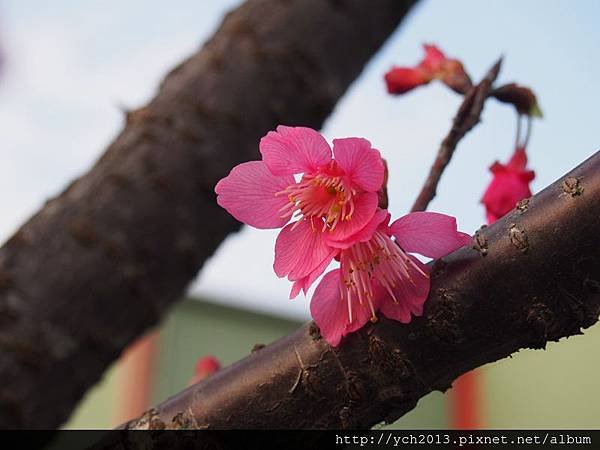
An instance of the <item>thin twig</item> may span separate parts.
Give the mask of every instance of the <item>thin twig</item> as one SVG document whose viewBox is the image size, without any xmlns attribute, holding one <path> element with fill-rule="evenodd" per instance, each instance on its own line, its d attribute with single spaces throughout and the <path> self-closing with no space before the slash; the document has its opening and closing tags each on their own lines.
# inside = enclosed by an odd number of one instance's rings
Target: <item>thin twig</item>
<svg viewBox="0 0 600 450">
<path fill-rule="evenodd" d="M 519 147 L 520 142 L 521 138 L 521 124 L 522 118 L 521 114 L 517 111 L 514 112 L 516 112 L 516 116 L 517 124 L 516 129 L 515 146 L 514 144 L 515 149 Z"/>
<path fill-rule="evenodd" d="M 428 176 L 420 192 L 410 211 L 424 211 L 436 194 L 436 189 L 443 172 L 450 161 L 458 143 L 480 120 L 481 113 L 486 99 L 489 95 L 493 83 L 497 77 L 502 63 L 501 57 L 492 67 L 480 83 L 472 88 L 466 95 L 453 121 L 452 128 L 444 139 L 441 144 L 436 158 L 431 168 Z"/>
<path fill-rule="evenodd" d="M 532 119 L 530 115 L 526 116 L 527 123 L 526 134 L 523 142 L 521 146 L 522 148 L 526 149 L 528 145 L 530 139 L 532 128 Z"/>
</svg>

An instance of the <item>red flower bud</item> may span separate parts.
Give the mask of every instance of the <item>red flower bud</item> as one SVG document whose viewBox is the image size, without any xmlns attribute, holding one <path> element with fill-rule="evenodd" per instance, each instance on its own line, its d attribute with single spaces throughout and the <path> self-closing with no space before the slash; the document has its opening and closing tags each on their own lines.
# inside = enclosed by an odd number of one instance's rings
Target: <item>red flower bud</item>
<svg viewBox="0 0 600 450">
<path fill-rule="evenodd" d="M 195 384 L 203 380 L 219 370 L 221 366 L 218 360 L 212 355 L 210 355 L 199 358 L 196 364 L 194 374 L 188 384 L 189 385 Z"/>
<path fill-rule="evenodd" d="M 389 94 L 402 94 L 411 90 L 418 86 L 426 84 L 434 79 L 438 79 L 458 93 L 465 94 L 472 85 L 472 83 L 461 62 L 455 59 L 447 58 L 441 50 L 433 45 L 425 44 L 424 47 L 425 54 L 424 58 L 417 66 L 412 68 L 406 67 L 394 67 L 384 75 Z"/>
<path fill-rule="evenodd" d="M 390 94 L 403 94 L 421 85 L 427 84 L 431 79 L 422 70 L 413 68 L 407 68 L 393 67 L 390 71 L 385 74 L 385 78 L 387 89 Z"/>
<path fill-rule="evenodd" d="M 491 224 L 514 208 L 517 202 L 532 195 L 528 184 L 534 179 L 535 175 L 533 171 L 526 169 L 527 161 L 527 157 L 524 148 L 517 148 L 509 162 L 505 165 L 496 161 L 490 168 L 493 178 L 483 196 L 481 202 L 485 205 L 486 211 L 487 222 Z"/>
<path fill-rule="evenodd" d="M 196 374 L 210 375 L 220 369 L 220 364 L 218 360 L 212 355 L 208 355 L 201 358 L 197 361 L 196 366 Z"/>
</svg>

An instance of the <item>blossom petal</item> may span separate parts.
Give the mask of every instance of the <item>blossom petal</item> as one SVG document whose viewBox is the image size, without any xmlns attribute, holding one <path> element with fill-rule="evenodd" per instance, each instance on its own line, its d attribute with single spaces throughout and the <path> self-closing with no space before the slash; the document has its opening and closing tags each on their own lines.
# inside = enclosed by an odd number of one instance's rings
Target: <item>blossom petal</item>
<svg viewBox="0 0 600 450">
<path fill-rule="evenodd" d="M 430 44 L 424 44 L 423 47 L 425 55 L 424 58 L 418 67 L 430 72 L 435 72 L 439 71 L 442 67 L 445 61 L 449 60 L 445 55 L 437 46 Z"/>
<path fill-rule="evenodd" d="M 397 283 L 393 290 L 397 303 L 387 292 L 380 302 L 379 309 L 383 315 L 391 319 L 396 320 L 402 323 L 409 323 L 411 320 L 411 314 L 417 316 L 422 315 L 423 305 L 428 296 L 430 285 L 430 279 L 417 270 L 414 266 L 410 265 L 408 269 L 409 279 L 404 279 Z M 414 263 L 419 267 L 421 271 L 427 274 L 429 273 L 429 267 L 422 263 L 412 255 L 408 255 Z"/>
<path fill-rule="evenodd" d="M 385 170 L 382 158 L 378 150 L 372 148 L 371 144 L 367 139 L 360 138 L 333 139 L 333 150 L 336 161 L 353 184 L 368 192 L 377 192 L 381 187 L 384 181 L 384 174 Z"/>
<path fill-rule="evenodd" d="M 270 131 L 261 139 L 259 147 L 264 161 L 274 175 L 288 175 L 306 172 L 315 172 L 318 167 L 331 162 L 331 148 L 322 135 L 313 129 L 304 127 L 289 127 L 279 125 L 276 132 Z"/>
<path fill-rule="evenodd" d="M 514 174 L 516 176 L 524 183 L 528 183 L 535 178 L 535 172 L 526 168 L 527 162 L 527 156 L 525 150 L 522 148 L 518 148 L 515 152 L 506 166 L 507 171 Z"/>
<path fill-rule="evenodd" d="M 335 256 L 338 254 L 339 250 L 337 249 L 332 249 L 332 252 L 324 259 L 322 263 L 318 265 L 315 269 L 306 276 L 298 280 L 294 281 L 290 294 L 290 299 L 294 298 L 299 294 L 301 290 L 304 291 L 305 296 L 309 288 L 314 282 L 327 268 Z"/>
<path fill-rule="evenodd" d="M 499 174 L 508 172 L 506 166 L 498 161 L 495 161 L 489 168 L 490 172 L 494 174 Z"/>
<path fill-rule="evenodd" d="M 290 175 L 286 176 L 274 176 L 262 161 L 250 161 L 239 165 L 233 168 L 228 176 L 220 180 L 214 189 L 217 194 L 217 203 L 224 208 L 239 221 L 260 229 L 279 228 L 285 225 L 289 219 L 281 217 L 280 209 L 289 202 L 286 195 L 276 195 L 276 193 L 295 183 L 294 177 Z"/>
<path fill-rule="evenodd" d="M 289 297 L 291 299 L 292 299 L 296 298 L 301 291 L 303 289 L 306 277 L 301 279 L 294 282 L 293 282 Z"/>
<path fill-rule="evenodd" d="M 368 305 L 362 305 L 358 302 L 354 301 L 352 305 L 352 320 L 346 327 L 344 334 L 344 336 L 350 333 L 358 330 L 364 326 L 372 317 L 372 313 Z M 374 309 L 377 310 L 379 302 L 378 304 L 377 298 L 373 300 Z"/>
<path fill-rule="evenodd" d="M 485 205 L 488 221 L 488 223 L 492 223 L 499 218 L 503 216 L 513 209 L 518 201 L 531 196 L 532 194 L 527 181 L 523 181 L 519 174 L 505 172 L 494 176 L 482 198 L 481 202 Z"/>
<path fill-rule="evenodd" d="M 298 222 L 287 224 L 278 235 L 275 246 L 275 256 L 274 269 L 276 274 L 280 277 L 288 276 L 289 279 L 293 281 L 298 280 L 308 275 L 320 265 L 327 258 L 331 258 L 332 248 L 326 245 L 321 228 L 318 224 L 313 230 L 310 219 L 302 219 Z"/>
<path fill-rule="evenodd" d="M 440 258 L 462 246 L 471 242 L 471 238 L 468 234 L 457 231 L 457 223 L 455 218 L 444 214 L 429 212 L 413 212 L 402 217 L 391 224 L 391 232 L 395 237 L 398 244 L 407 252 L 416 253 L 433 258 Z"/>
<path fill-rule="evenodd" d="M 326 274 L 318 285 L 312 298 L 310 308 L 313 319 L 319 327 L 322 336 L 330 345 L 335 346 L 339 345 L 341 338 L 349 333 L 358 329 L 365 325 L 371 316 L 367 308 L 361 306 L 357 303 L 354 304 L 356 311 L 353 311 L 353 319 L 351 323 L 349 319 L 348 304 L 341 294 L 340 287 L 340 270 L 337 269 Z"/>
<path fill-rule="evenodd" d="M 387 224 L 389 221 L 390 215 L 387 210 L 378 209 L 372 218 L 367 224 L 354 234 L 344 239 L 338 241 L 334 240 L 330 236 L 326 238 L 329 246 L 341 249 L 345 249 L 359 242 L 365 242 L 369 240 L 380 225 L 383 223 Z"/>
<path fill-rule="evenodd" d="M 310 306 L 311 316 L 318 326 L 322 337 L 331 345 L 335 347 L 339 344 L 349 323 L 349 317 L 346 303 L 340 294 L 340 270 L 337 269 L 326 274 L 317 287 L 313 295 Z"/>
<path fill-rule="evenodd" d="M 528 184 L 535 178 L 535 172 L 526 169 L 527 161 L 527 157 L 524 148 L 517 148 L 506 166 L 496 161 L 489 169 L 495 175 L 486 190 L 481 201 L 485 206 L 488 223 L 492 223 L 512 210 L 517 202 L 532 195 Z"/>
<path fill-rule="evenodd" d="M 403 94 L 417 87 L 428 83 L 432 78 L 423 70 L 418 68 L 398 67 L 394 67 L 385 74 L 385 80 L 388 93 L 398 95 Z"/>
<path fill-rule="evenodd" d="M 514 172 L 523 171 L 526 169 L 527 161 L 528 161 L 525 149 L 523 148 L 517 148 L 506 166 L 507 166 L 507 169 Z"/>
<path fill-rule="evenodd" d="M 377 211 L 378 197 L 377 193 L 366 192 L 358 195 L 354 199 L 354 211 L 351 217 L 347 220 L 340 220 L 332 231 L 326 232 L 326 240 L 329 245 L 344 248 L 344 246 L 336 245 L 334 241 L 343 241 L 354 235 L 362 229 L 369 223 Z"/>
</svg>

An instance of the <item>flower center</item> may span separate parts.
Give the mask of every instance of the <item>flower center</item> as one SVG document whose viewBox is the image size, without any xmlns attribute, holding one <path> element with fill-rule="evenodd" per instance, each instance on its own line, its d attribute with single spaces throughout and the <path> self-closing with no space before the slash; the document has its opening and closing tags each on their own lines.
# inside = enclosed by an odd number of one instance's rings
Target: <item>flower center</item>
<svg viewBox="0 0 600 450">
<path fill-rule="evenodd" d="M 341 297 L 347 300 L 350 323 L 352 320 L 352 302 L 356 298 L 360 305 L 369 307 L 372 314 L 372 320 L 376 320 L 375 310 L 373 302 L 374 297 L 373 282 L 377 281 L 387 292 L 395 303 L 399 303 L 393 289 L 400 283 L 405 282 L 414 283 L 408 270 L 411 266 L 424 276 L 428 276 L 388 235 L 381 231 L 377 230 L 369 241 L 355 244 L 351 247 L 341 252 L 340 260 L 343 285 L 340 289 Z"/>
<path fill-rule="evenodd" d="M 354 212 L 354 202 L 353 197 L 357 194 L 356 190 L 348 186 L 342 175 L 334 175 L 327 173 L 318 173 L 314 174 L 305 174 L 300 182 L 290 186 L 275 195 L 287 195 L 289 202 L 280 211 L 283 218 L 292 218 L 296 215 L 302 215 L 308 218 L 320 218 L 323 223 L 322 231 L 328 230 L 333 231 L 339 222 L 350 220 Z"/>
</svg>

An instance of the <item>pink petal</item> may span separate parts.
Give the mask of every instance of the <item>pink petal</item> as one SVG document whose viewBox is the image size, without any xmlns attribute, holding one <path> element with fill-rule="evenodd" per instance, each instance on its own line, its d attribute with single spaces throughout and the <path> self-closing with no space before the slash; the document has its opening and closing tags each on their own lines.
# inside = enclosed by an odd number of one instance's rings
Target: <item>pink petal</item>
<svg viewBox="0 0 600 450">
<path fill-rule="evenodd" d="M 340 270 L 337 269 L 326 274 L 317 287 L 311 301 L 310 309 L 313 319 L 319 327 L 322 336 L 330 345 L 335 346 L 339 345 L 341 338 L 351 332 L 359 329 L 367 323 L 371 315 L 367 308 L 361 306 L 357 303 L 353 303 L 353 319 L 351 324 L 349 321 L 349 317 L 347 301 L 342 296 L 340 292 Z"/>
<path fill-rule="evenodd" d="M 366 323 L 370 321 L 372 314 L 370 308 L 367 304 L 361 305 L 355 300 L 352 305 L 352 321 L 346 327 L 344 334 L 344 336 L 350 333 L 358 330 L 363 327 Z M 377 299 L 373 300 L 375 310 L 378 311 L 378 304 Z"/>
<path fill-rule="evenodd" d="M 398 244 L 407 252 L 416 253 L 433 258 L 439 258 L 471 242 L 471 238 L 468 234 L 457 231 L 457 227 L 456 218 L 439 213 L 427 212 L 415 212 L 405 215 L 391 224 L 391 232 L 395 237 Z"/>
<path fill-rule="evenodd" d="M 317 287 L 311 301 L 310 307 L 311 315 L 313 319 L 319 327 L 321 335 L 331 345 L 335 347 L 339 344 L 349 322 L 349 317 L 346 303 L 340 294 L 340 270 L 337 269 L 326 274 Z"/>
<path fill-rule="evenodd" d="M 383 223 L 387 224 L 389 221 L 390 215 L 387 210 L 378 209 L 370 221 L 356 233 L 340 241 L 333 240 L 332 236 L 326 237 L 328 245 L 341 249 L 345 249 L 359 242 L 366 242 L 371 238 L 378 227 Z"/>
<path fill-rule="evenodd" d="M 335 159 L 339 166 L 344 170 L 345 174 L 351 181 L 351 182 L 367 192 L 377 192 L 382 186 L 384 179 L 384 163 L 378 150 L 371 148 L 371 144 L 368 140 L 360 138 L 345 138 L 343 139 L 334 139 L 333 142 Z"/>
<path fill-rule="evenodd" d="M 336 249 L 332 249 L 332 252 L 325 258 L 321 264 L 316 267 L 313 271 L 306 276 L 294 282 L 290 294 L 290 299 L 295 298 L 303 289 L 305 296 L 310 287 L 319 276 L 324 272 L 331 262 L 335 256 L 340 251 Z"/>
<path fill-rule="evenodd" d="M 214 189 L 217 194 L 217 203 L 226 210 L 239 221 L 260 229 L 279 228 L 285 225 L 289 219 L 281 217 L 280 209 L 289 202 L 287 195 L 274 195 L 278 192 L 295 183 L 294 177 L 290 175 L 286 176 L 274 176 L 262 161 L 251 161 L 239 165 L 233 168 L 228 176 L 220 180 Z"/>
<path fill-rule="evenodd" d="M 261 139 L 259 147 L 264 161 L 274 175 L 288 175 L 306 172 L 315 172 L 319 166 L 327 164 L 331 161 L 331 150 L 329 145 L 320 133 L 312 129 L 304 127 L 289 127 L 279 125 L 276 132 L 270 131 Z"/>
<path fill-rule="evenodd" d="M 440 70 L 445 61 L 447 61 L 447 58 L 441 50 L 437 46 L 429 44 L 424 44 L 423 46 L 425 54 L 424 58 L 419 66 L 423 69 L 430 72 L 436 72 Z"/>
<path fill-rule="evenodd" d="M 303 288 L 305 283 L 306 277 L 301 279 L 294 282 L 293 282 L 289 297 L 291 299 L 292 299 L 296 298 Z"/>
<path fill-rule="evenodd" d="M 399 281 L 394 289 L 394 294 L 396 298 L 397 304 L 387 292 L 380 301 L 379 310 L 387 317 L 405 324 L 411 322 L 411 314 L 418 316 L 422 315 L 423 305 L 428 296 L 430 285 L 430 281 L 429 277 L 424 275 L 411 265 L 408 270 L 411 279 L 404 279 Z M 429 267 L 422 263 L 412 255 L 408 255 L 411 259 L 424 273 L 429 274 Z"/>
<path fill-rule="evenodd" d="M 405 324 L 411 322 L 411 314 L 408 305 L 403 302 L 395 303 L 392 298 L 388 296 L 381 301 L 379 311 L 386 317 L 390 319 L 398 321 Z"/>
<path fill-rule="evenodd" d="M 378 197 L 377 193 L 366 192 L 358 195 L 354 199 L 354 212 L 349 220 L 340 220 L 332 231 L 326 231 L 326 239 L 329 245 L 339 247 L 341 245 L 336 245 L 334 241 L 342 241 L 355 234 L 365 227 L 371 220 L 377 211 Z"/>
<path fill-rule="evenodd" d="M 287 276 L 292 281 L 300 279 L 308 275 L 320 265 L 328 258 L 332 258 L 333 249 L 326 245 L 320 225 L 315 225 L 314 230 L 309 219 L 302 219 L 298 222 L 291 223 L 284 227 L 277 237 L 275 248 L 275 255 L 274 270 L 279 277 L 283 277 Z"/>
</svg>

